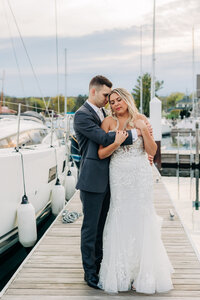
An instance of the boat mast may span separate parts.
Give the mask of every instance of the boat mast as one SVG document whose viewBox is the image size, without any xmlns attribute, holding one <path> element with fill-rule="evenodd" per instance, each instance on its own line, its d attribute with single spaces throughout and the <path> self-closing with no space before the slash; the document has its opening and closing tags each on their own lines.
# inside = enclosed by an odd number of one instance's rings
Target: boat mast
<svg viewBox="0 0 200 300">
<path fill-rule="evenodd" d="M 155 96 L 155 0 L 154 0 L 153 13 L 153 38 L 152 55 L 152 66 L 151 83 L 151 101 Z"/>
<path fill-rule="evenodd" d="M 0 109 L 4 104 L 4 84 L 5 74 L 5 70 L 3 70 L 2 76 L 1 81 L 2 79 L 2 87 L 1 94 L 1 98 Z"/>
<path fill-rule="evenodd" d="M 194 25 L 192 28 L 192 106 L 193 116 L 196 117 L 195 106 L 195 101 L 194 97 L 195 91 L 194 92 L 195 88 L 195 60 L 194 45 Z"/>
<path fill-rule="evenodd" d="M 142 69 L 142 26 L 141 24 L 140 31 L 140 113 L 143 114 L 143 83 L 142 76 L 143 78 Z"/>
<path fill-rule="evenodd" d="M 64 111 L 66 117 L 67 111 L 67 50 L 65 47 L 65 106 Z"/>
<path fill-rule="evenodd" d="M 57 73 L 57 89 L 58 105 L 58 115 L 60 112 L 59 93 L 59 71 L 58 67 L 59 69 L 58 54 L 58 40 L 57 25 L 57 1 L 55 0 L 55 18 L 56 34 L 56 57 Z"/>
</svg>

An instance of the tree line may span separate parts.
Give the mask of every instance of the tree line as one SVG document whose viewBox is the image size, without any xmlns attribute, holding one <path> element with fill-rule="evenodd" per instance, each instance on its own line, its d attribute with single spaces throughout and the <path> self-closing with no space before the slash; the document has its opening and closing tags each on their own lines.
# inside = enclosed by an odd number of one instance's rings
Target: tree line
<svg viewBox="0 0 200 300">
<path fill-rule="evenodd" d="M 45 111 L 45 104 L 48 108 L 49 112 L 53 110 L 58 112 L 58 99 L 59 101 L 59 109 L 60 113 L 64 113 L 65 97 L 62 95 L 54 97 L 45 97 L 45 102 L 40 98 L 36 97 L 22 98 L 15 98 L 7 96 L 4 97 L 6 105 L 11 109 L 17 111 L 18 103 L 22 103 L 22 112 L 29 110 L 33 110 L 38 112 Z M 143 113 L 149 118 L 149 107 L 151 95 L 151 75 L 148 73 L 144 73 L 142 77 L 140 75 L 137 79 L 136 84 L 132 91 L 132 94 L 136 104 L 137 108 L 140 109 L 140 83 L 142 79 L 142 89 L 143 96 Z M 178 101 L 182 99 L 186 94 L 178 92 L 172 93 L 168 96 L 164 97 L 159 97 L 158 93 L 163 87 L 164 81 L 155 80 L 155 94 L 162 102 L 162 109 L 164 115 L 170 118 L 176 118 L 180 115 L 180 110 L 172 109 L 170 113 L 167 111 L 171 108 L 175 108 Z M 79 95 L 76 97 L 67 97 L 67 111 L 72 113 L 76 111 L 85 101 L 88 97 L 88 95 Z M 188 116 L 188 112 L 186 110 L 185 115 Z M 184 112 L 181 113 L 184 114 Z"/>
<path fill-rule="evenodd" d="M 56 112 L 60 111 L 60 113 L 64 113 L 65 109 L 64 107 L 65 105 L 65 98 L 62 94 L 58 96 L 54 97 L 45 97 L 43 102 L 43 98 L 37 97 L 20 98 L 5 96 L 4 98 L 4 102 L 7 107 L 15 111 L 18 111 L 18 104 L 21 103 L 21 111 L 22 113 L 26 111 L 31 111 L 31 110 L 39 112 L 37 113 L 44 112 L 45 112 L 46 108 L 51 112 L 52 110 Z M 88 97 L 87 95 L 79 95 L 76 97 L 67 97 L 67 112 L 75 112 L 85 101 Z M 59 103 L 59 109 L 58 106 L 58 101 Z"/>
</svg>

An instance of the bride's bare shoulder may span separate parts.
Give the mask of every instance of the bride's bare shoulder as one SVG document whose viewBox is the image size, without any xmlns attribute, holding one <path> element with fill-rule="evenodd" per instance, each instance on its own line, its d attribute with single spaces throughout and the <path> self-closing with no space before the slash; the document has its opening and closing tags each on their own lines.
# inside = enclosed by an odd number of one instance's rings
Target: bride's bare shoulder
<svg viewBox="0 0 200 300">
<path fill-rule="evenodd" d="M 109 116 L 107 117 L 103 120 L 103 121 L 101 125 L 101 128 L 107 131 L 109 131 L 113 126 L 111 125 L 113 125 L 115 121 L 112 117 L 113 116 Z"/>
<path fill-rule="evenodd" d="M 103 123 L 106 124 L 112 124 L 116 121 L 111 117 L 113 116 L 108 116 L 105 118 L 104 119 L 102 123 L 103 125 Z"/>
</svg>

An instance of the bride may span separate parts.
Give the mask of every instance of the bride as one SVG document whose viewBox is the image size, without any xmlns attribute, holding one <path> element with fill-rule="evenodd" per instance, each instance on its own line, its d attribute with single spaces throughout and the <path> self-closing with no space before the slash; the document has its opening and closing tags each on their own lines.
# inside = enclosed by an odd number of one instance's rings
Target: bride
<svg viewBox="0 0 200 300">
<path fill-rule="evenodd" d="M 100 160 L 111 156 L 110 165 L 110 183 L 111 195 L 110 206 L 104 230 L 103 243 L 103 259 L 101 265 L 99 276 L 99 287 L 107 292 L 127 291 L 131 289 L 136 290 L 137 292 L 150 294 L 157 292 L 166 292 L 173 288 L 171 280 L 172 267 L 161 239 L 161 219 L 156 214 L 153 203 L 153 187 L 152 168 L 150 165 L 147 154 L 154 156 L 156 152 L 157 146 L 146 125 L 146 116 L 139 114 L 132 97 L 125 89 L 119 88 L 113 90 L 109 96 L 109 101 L 112 113 L 112 116 L 106 117 L 102 123 L 102 127 L 106 132 L 111 131 L 117 131 L 115 142 L 107 147 L 100 146 L 98 152 Z M 126 138 L 127 134 L 125 130 L 133 128 L 134 127 L 140 129 L 142 134 L 133 145 L 125 146 L 120 146 Z"/>
</svg>

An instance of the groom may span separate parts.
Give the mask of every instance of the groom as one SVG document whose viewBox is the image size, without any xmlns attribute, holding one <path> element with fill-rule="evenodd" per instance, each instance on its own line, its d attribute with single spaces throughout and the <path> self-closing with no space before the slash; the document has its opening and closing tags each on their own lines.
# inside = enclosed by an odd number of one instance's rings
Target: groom
<svg viewBox="0 0 200 300">
<path fill-rule="evenodd" d="M 84 216 L 81 231 L 81 247 L 83 267 L 85 272 L 84 279 L 90 287 L 97 288 L 98 278 L 98 274 L 103 253 L 102 248 L 102 240 L 103 230 L 110 202 L 109 175 L 109 158 L 100 160 L 98 156 L 98 151 L 99 145 L 107 146 L 114 142 L 115 136 L 114 132 L 105 133 L 100 127 L 103 120 L 106 115 L 103 107 L 108 103 L 108 95 L 111 91 L 112 83 L 106 78 L 102 76 L 96 76 L 90 81 L 89 88 L 89 99 L 76 111 L 74 119 L 74 130 L 79 144 L 81 156 L 82 156 L 81 161 L 78 182 L 76 188 L 80 190 L 80 196 L 82 203 Z M 139 131 L 133 129 L 127 132 L 129 135 L 123 144 L 126 145 L 131 144 L 137 139 Z"/>
</svg>

